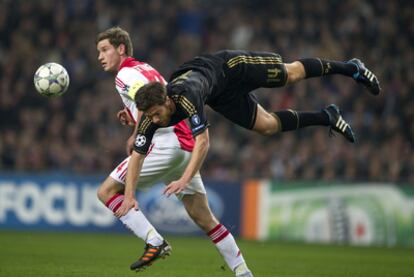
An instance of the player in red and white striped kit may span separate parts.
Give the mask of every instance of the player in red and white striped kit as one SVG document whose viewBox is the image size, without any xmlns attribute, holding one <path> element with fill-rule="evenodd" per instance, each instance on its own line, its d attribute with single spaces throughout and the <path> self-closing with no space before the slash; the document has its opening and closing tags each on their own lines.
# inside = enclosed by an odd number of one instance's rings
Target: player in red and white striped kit
<svg viewBox="0 0 414 277">
<path fill-rule="evenodd" d="M 170 253 L 171 247 L 150 223 L 139 209 L 134 196 L 136 186 L 141 188 L 153 185 L 157 182 L 163 182 L 167 184 L 181 176 L 189 161 L 194 144 L 194 140 L 186 122 L 182 121 L 176 125 L 158 130 L 153 137 L 151 148 L 144 161 L 138 184 L 132 188 L 125 188 L 125 179 L 130 157 L 128 157 L 116 167 L 98 189 L 98 198 L 137 236 L 146 242 L 145 252 L 139 260 L 131 265 L 131 270 L 140 270 L 150 265 L 153 261 Z M 122 124 L 137 125 L 139 114 L 134 101 L 135 94 L 141 86 L 152 81 L 166 82 L 158 72 L 148 64 L 135 60 L 132 56 L 132 44 L 128 33 L 117 26 L 98 34 L 97 41 L 98 59 L 105 71 L 110 72 L 117 72 L 115 80 L 116 88 L 126 108 L 117 113 Z M 189 215 L 194 221 L 213 241 L 229 267 L 235 272 L 236 276 L 252 276 L 231 233 L 217 220 L 210 210 L 201 176 L 198 172 L 191 181 L 188 187 L 178 196 L 182 201 Z M 128 155 L 131 152 L 136 134 L 136 127 L 127 144 Z M 127 214 L 120 217 L 120 211 Z M 134 208 L 130 209 L 131 205 L 132 198 Z"/>
</svg>

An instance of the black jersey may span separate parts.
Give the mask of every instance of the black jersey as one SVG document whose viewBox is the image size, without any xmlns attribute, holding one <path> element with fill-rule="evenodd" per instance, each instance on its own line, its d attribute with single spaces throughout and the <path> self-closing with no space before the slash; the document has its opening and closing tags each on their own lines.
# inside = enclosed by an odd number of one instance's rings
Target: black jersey
<svg viewBox="0 0 414 277">
<path fill-rule="evenodd" d="M 167 85 L 167 92 L 168 96 L 175 104 L 176 110 L 174 114 L 172 115 L 168 126 L 172 126 L 188 118 L 193 136 L 196 136 L 204 131 L 209 125 L 205 115 L 204 109 L 205 101 L 209 94 L 209 84 L 205 76 L 196 71 L 188 71 L 178 77 L 172 82 Z M 151 144 L 152 138 L 156 130 L 161 127 L 151 122 L 151 120 L 143 114 L 138 129 L 137 138 L 135 144 L 135 150 L 140 153 L 146 154 Z"/>
<path fill-rule="evenodd" d="M 220 51 L 220 52 L 198 56 L 191 60 L 183 64 L 175 71 L 171 74 L 169 81 L 170 87 L 180 83 L 183 79 L 183 77 L 188 76 L 189 71 L 195 72 L 193 71 L 200 72 L 204 76 L 208 83 L 209 87 L 208 91 L 198 91 L 204 94 L 203 97 L 205 100 L 206 104 L 212 103 L 212 101 L 220 92 L 224 91 L 227 81 L 226 76 L 226 72 L 227 68 L 226 65 L 227 51 Z"/>
<path fill-rule="evenodd" d="M 213 54 L 199 56 L 183 64 L 171 75 L 167 89 L 167 96 L 175 102 L 176 110 L 169 123 L 169 127 L 187 118 L 189 119 L 193 136 L 200 134 L 209 126 L 204 109 L 206 104 L 233 122 L 245 128 L 252 129 L 255 121 L 257 106 L 256 99 L 251 91 L 260 87 L 273 87 L 285 85 L 287 77 L 286 70 L 279 55 L 274 53 L 224 50 Z M 135 150 L 140 153 L 146 153 L 149 148 L 155 130 L 160 127 L 152 123 L 147 117 L 143 116 L 141 120 L 135 145 Z"/>
</svg>

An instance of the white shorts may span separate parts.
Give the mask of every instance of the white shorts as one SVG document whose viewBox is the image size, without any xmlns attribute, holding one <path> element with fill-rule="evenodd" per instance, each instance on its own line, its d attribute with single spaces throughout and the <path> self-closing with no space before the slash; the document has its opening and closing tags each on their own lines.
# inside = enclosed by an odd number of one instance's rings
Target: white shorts
<svg viewBox="0 0 414 277">
<path fill-rule="evenodd" d="M 178 147 L 168 148 L 161 148 L 153 147 L 150 153 L 145 158 L 137 187 L 138 189 L 147 188 L 158 183 L 168 184 L 173 181 L 178 180 L 182 175 L 191 157 L 191 153 Z M 192 179 L 187 187 L 182 193 L 183 194 L 206 193 L 199 171 Z M 130 157 L 128 157 L 123 161 L 111 172 L 110 177 L 122 184 L 125 184 L 126 173 Z"/>
</svg>

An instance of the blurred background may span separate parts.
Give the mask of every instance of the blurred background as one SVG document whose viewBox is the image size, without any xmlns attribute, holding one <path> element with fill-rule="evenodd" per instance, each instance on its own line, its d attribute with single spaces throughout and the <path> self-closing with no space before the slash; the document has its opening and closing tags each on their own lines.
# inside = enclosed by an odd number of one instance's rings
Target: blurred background
<svg viewBox="0 0 414 277">
<path fill-rule="evenodd" d="M 95 188 L 125 156 L 125 143 L 132 130 L 119 124 L 115 114 L 123 106 L 115 89 L 113 75 L 103 72 L 97 60 L 95 37 L 99 32 L 116 25 L 126 29 L 132 37 L 135 57 L 152 65 L 167 78 L 179 64 L 201 53 L 227 49 L 246 49 L 278 52 L 287 63 L 308 56 L 345 61 L 358 56 L 378 76 L 382 87 L 381 95 L 374 97 L 352 80 L 339 76 L 311 79 L 289 87 L 256 91 L 260 104 L 272 111 L 290 108 L 300 110 L 319 110 L 331 103 L 338 104 L 360 140 L 353 146 L 340 137 L 329 137 L 327 128 L 310 128 L 265 138 L 229 123 L 224 117 L 209 110 L 211 147 L 201 172 L 210 190 L 215 212 L 225 215 L 223 223 L 232 222 L 233 232 L 247 238 L 277 238 L 307 241 L 353 242 L 363 244 L 414 245 L 414 189 L 414 95 L 412 91 L 414 87 L 414 6 L 410 1 L 362 0 L 294 0 L 290 1 L 186 0 L 176 1 L 42 0 L 36 1 L 0 0 L 0 223 L 5 227 L 58 228 L 60 223 L 69 228 L 111 226 L 115 219 L 90 215 L 82 205 L 96 200 Z M 52 61 L 65 65 L 71 79 L 70 89 L 61 97 L 51 100 L 40 96 L 34 89 L 33 74 L 40 65 Z M 304 218 L 283 212 L 290 207 L 310 211 L 312 204 L 316 212 Z M 52 195 L 48 203 L 54 213 L 48 213 L 42 205 L 36 206 L 44 192 Z M 59 217 L 62 209 L 84 212 L 86 219 L 79 219 L 75 213 Z M 288 189 L 300 186 L 305 194 L 296 194 Z M 248 219 L 242 214 L 253 206 L 253 212 Z M 248 226 L 268 222 L 259 230 Z M 155 219 L 161 226 L 168 217 Z M 310 200 L 311 192 L 320 197 Z M 172 224 L 166 230 L 176 230 Z M 160 198 L 158 189 L 153 195 Z M 259 203 L 269 204 L 258 208 Z M 64 185 L 55 187 L 57 181 Z M 90 174 L 98 177 L 89 179 Z"/>
<path fill-rule="evenodd" d="M 263 138 L 230 124 L 221 116 L 212 112 L 208 115 L 211 125 L 212 142 L 210 151 L 202 171 L 204 177 L 225 180 L 241 180 L 247 178 L 274 178 L 280 180 L 325 180 L 414 182 L 414 95 L 410 93 L 414 83 L 414 56 L 413 47 L 414 35 L 413 6 L 407 1 L 330 1 L 326 0 L 304 1 L 198 1 L 194 0 L 172 1 L 93 1 L 89 0 L 61 1 L 4 1 L 0 2 L 0 127 L 0 170 L 32 171 L 61 170 L 79 173 L 107 173 L 125 157 L 124 144 L 131 130 L 118 124 L 115 112 L 123 106 L 114 88 L 114 77 L 102 71 L 97 61 L 95 38 L 97 33 L 116 24 L 129 31 L 134 43 L 134 57 L 151 64 L 167 78 L 176 66 L 198 54 L 223 49 L 246 49 L 279 52 L 287 63 L 305 57 L 322 57 L 339 60 L 347 60 L 353 57 L 360 57 L 379 78 L 383 91 L 380 96 L 374 97 L 351 80 L 339 76 L 314 79 L 286 88 L 256 91 L 261 103 L 272 111 L 289 108 L 300 110 L 318 110 L 331 103 L 336 103 L 351 123 L 359 139 L 359 144 L 351 145 L 340 137 L 330 139 L 326 128 L 312 128 L 268 138 Z M 46 99 L 36 93 L 31 79 L 38 66 L 49 61 L 61 62 L 67 69 L 71 78 L 70 90 L 60 99 Z"/>
</svg>

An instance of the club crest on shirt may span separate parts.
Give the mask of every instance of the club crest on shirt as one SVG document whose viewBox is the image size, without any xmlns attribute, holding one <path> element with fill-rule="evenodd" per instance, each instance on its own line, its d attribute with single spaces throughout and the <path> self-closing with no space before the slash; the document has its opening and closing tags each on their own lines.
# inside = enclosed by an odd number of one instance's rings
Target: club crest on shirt
<svg viewBox="0 0 414 277">
<path fill-rule="evenodd" d="M 135 145 L 138 147 L 140 147 L 144 145 L 145 145 L 146 141 L 146 137 L 143 135 L 138 135 L 135 141 Z"/>
<path fill-rule="evenodd" d="M 198 125 L 202 122 L 201 121 L 198 115 L 197 116 L 196 114 L 191 117 L 191 121 L 194 125 Z"/>
</svg>

